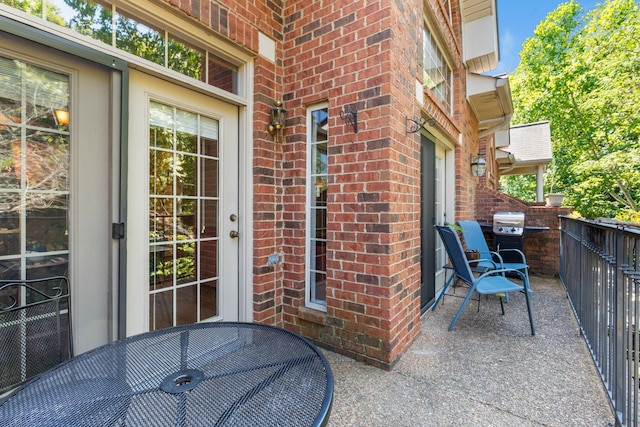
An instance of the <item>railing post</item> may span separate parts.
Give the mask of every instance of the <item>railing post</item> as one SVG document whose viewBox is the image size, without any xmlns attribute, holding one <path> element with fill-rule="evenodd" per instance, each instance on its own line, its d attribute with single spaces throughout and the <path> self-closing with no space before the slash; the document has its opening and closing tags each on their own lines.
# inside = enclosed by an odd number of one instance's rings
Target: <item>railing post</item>
<svg viewBox="0 0 640 427">
<path fill-rule="evenodd" d="M 613 277 L 614 281 L 613 286 L 615 301 L 614 305 L 615 333 L 613 341 L 613 375 L 611 379 L 613 397 L 618 415 L 625 425 L 629 414 L 627 405 L 629 403 L 625 397 L 625 372 L 627 352 L 625 350 L 625 339 L 628 335 L 630 325 L 626 325 L 626 290 L 624 286 L 624 279 L 623 275 L 624 261 L 623 257 L 624 251 L 624 238 L 619 229 L 612 232 L 615 240 L 615 253 L 613 254 L 614 272 Z M 631 357 L 631 353 L 627 356 Z"/>
</svg>

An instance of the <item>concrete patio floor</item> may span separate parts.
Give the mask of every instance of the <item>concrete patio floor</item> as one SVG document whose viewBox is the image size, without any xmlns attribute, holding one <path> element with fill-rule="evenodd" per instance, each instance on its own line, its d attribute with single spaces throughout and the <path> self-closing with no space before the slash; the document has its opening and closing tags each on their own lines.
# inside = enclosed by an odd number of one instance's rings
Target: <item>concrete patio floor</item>
<svg viewBox="0 0 640 427">
<path fill-rule="evenodd" d="M 615 425 L 615 419 L 602 383 L 578 327 L 560 282 L 553 278 L 532 277 L 532 304 L 537 336 L 531 337 L 523 293 L 512 295 L 505 316 L 501 316 L 498 298 L 482 298 L 479 314 L 475 300 L 468 304 L 453 331 L 448 333 L 447 328 L 462 300 L 449 296 L 434 310 L 423 316 L 420 336 L 390 373 L 325 350 L 335 378 L 334 402 L 329 427 L 354 426 L 602 426 Z M 457 289 L 457 295 L 463 295 L 465 290 Z"/>
</svg>

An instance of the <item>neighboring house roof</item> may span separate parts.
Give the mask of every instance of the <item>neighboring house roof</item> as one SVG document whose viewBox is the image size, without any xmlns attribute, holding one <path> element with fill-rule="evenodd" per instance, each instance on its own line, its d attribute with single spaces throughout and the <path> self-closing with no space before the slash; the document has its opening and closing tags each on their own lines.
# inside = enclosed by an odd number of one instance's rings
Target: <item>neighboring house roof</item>
<svg viewBox="0 0 640 427">
<path fill-rule="evenodd" d="M 514 126 L 509 129 L 509 142 L 507 146 L 501 147 L 496 149 L 496 159 L 499 163 L 500 175 L 510 175 L 535 174 L 537 170 L 538 166 L 546 166 L 552 159 L 552 155 L 550 131 L 550 126 L 548 121 L 539 122 Z"/>
</svg>

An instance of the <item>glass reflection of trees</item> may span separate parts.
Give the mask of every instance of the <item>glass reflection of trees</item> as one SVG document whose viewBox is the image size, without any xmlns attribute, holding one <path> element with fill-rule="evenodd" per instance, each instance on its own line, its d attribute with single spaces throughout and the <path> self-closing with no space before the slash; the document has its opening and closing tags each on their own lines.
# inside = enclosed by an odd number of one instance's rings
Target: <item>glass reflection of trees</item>
<svg viewBox="0 0 640 427">
<path fill-rule="evenodd" d="M 18 256 L 22 249 L 41 252 L 68 250 L 68 216 L 69 184 L 68 179 L 69 157 L 69 122 L 57 119 L 56 112 L 69 110 L 69 77 L 20 61 L 0 56 L 0 227 L 3 237 L 0 247 L 0 255 Z M 26 232 L 20 233 L 23 226 Z M 25 237 L 25 243 L 19 243 Z"/>
<path fill-rule="evenodd" d="M 170 33 L 143 22 L 136 17 L 105 1 L 63 0 L 0 0 L 0 2 L 74 31 L 172 70 L 232 93 L 237 94 L 237 67 L 223 60 L 216 55 L 201 48 L 193 46 Z"/>
</svg>

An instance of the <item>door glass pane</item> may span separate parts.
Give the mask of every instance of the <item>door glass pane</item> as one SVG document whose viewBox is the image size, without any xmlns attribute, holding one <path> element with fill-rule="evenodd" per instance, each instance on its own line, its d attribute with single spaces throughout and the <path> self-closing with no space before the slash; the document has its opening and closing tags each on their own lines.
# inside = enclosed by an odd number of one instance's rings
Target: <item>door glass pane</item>
<svg viewBox="0 0 640 427">
<path fill-rule="evenodd" d="M 218 265 L 217 248 L 218 198 L 218 121 L 195 113 L 157 102 L 150 102 L 149 133 L 150 137 L 149 218 L 149 290 L 151 294 L 150 329 L 154 329 L 170 320 L 172 325 L 195 322 L 218 315 L 217 279 Z M 163 299 L 171 299 L 170 304 L 159 305 L 158 300 L 152 296 L 157 293 L 163 295 Z M 174 289 L 171 293 L 166 292 L 168 288 Z"/>
<path fill-rule="evenodd" d="M 10 58 L 0 57 L 0 279 L 26 279 L 56 275 L 67 275 L 69 243 L 68 239 L 69 183 L 68 177 L 70 153 L 69 126 L 69 115 L 70 85 L 68 76 Z"/>
<path fill-rule="evenodd" d="M 174 314 L 173 306 L 174 294 L 173 290 L 164 290 L 166 291 L 150 294 L 150 300 L 149 307 L 151 324 L 150 325 L 151 330 L 161 329 L 173 326 L 173 312 Z"/>
</svg>

